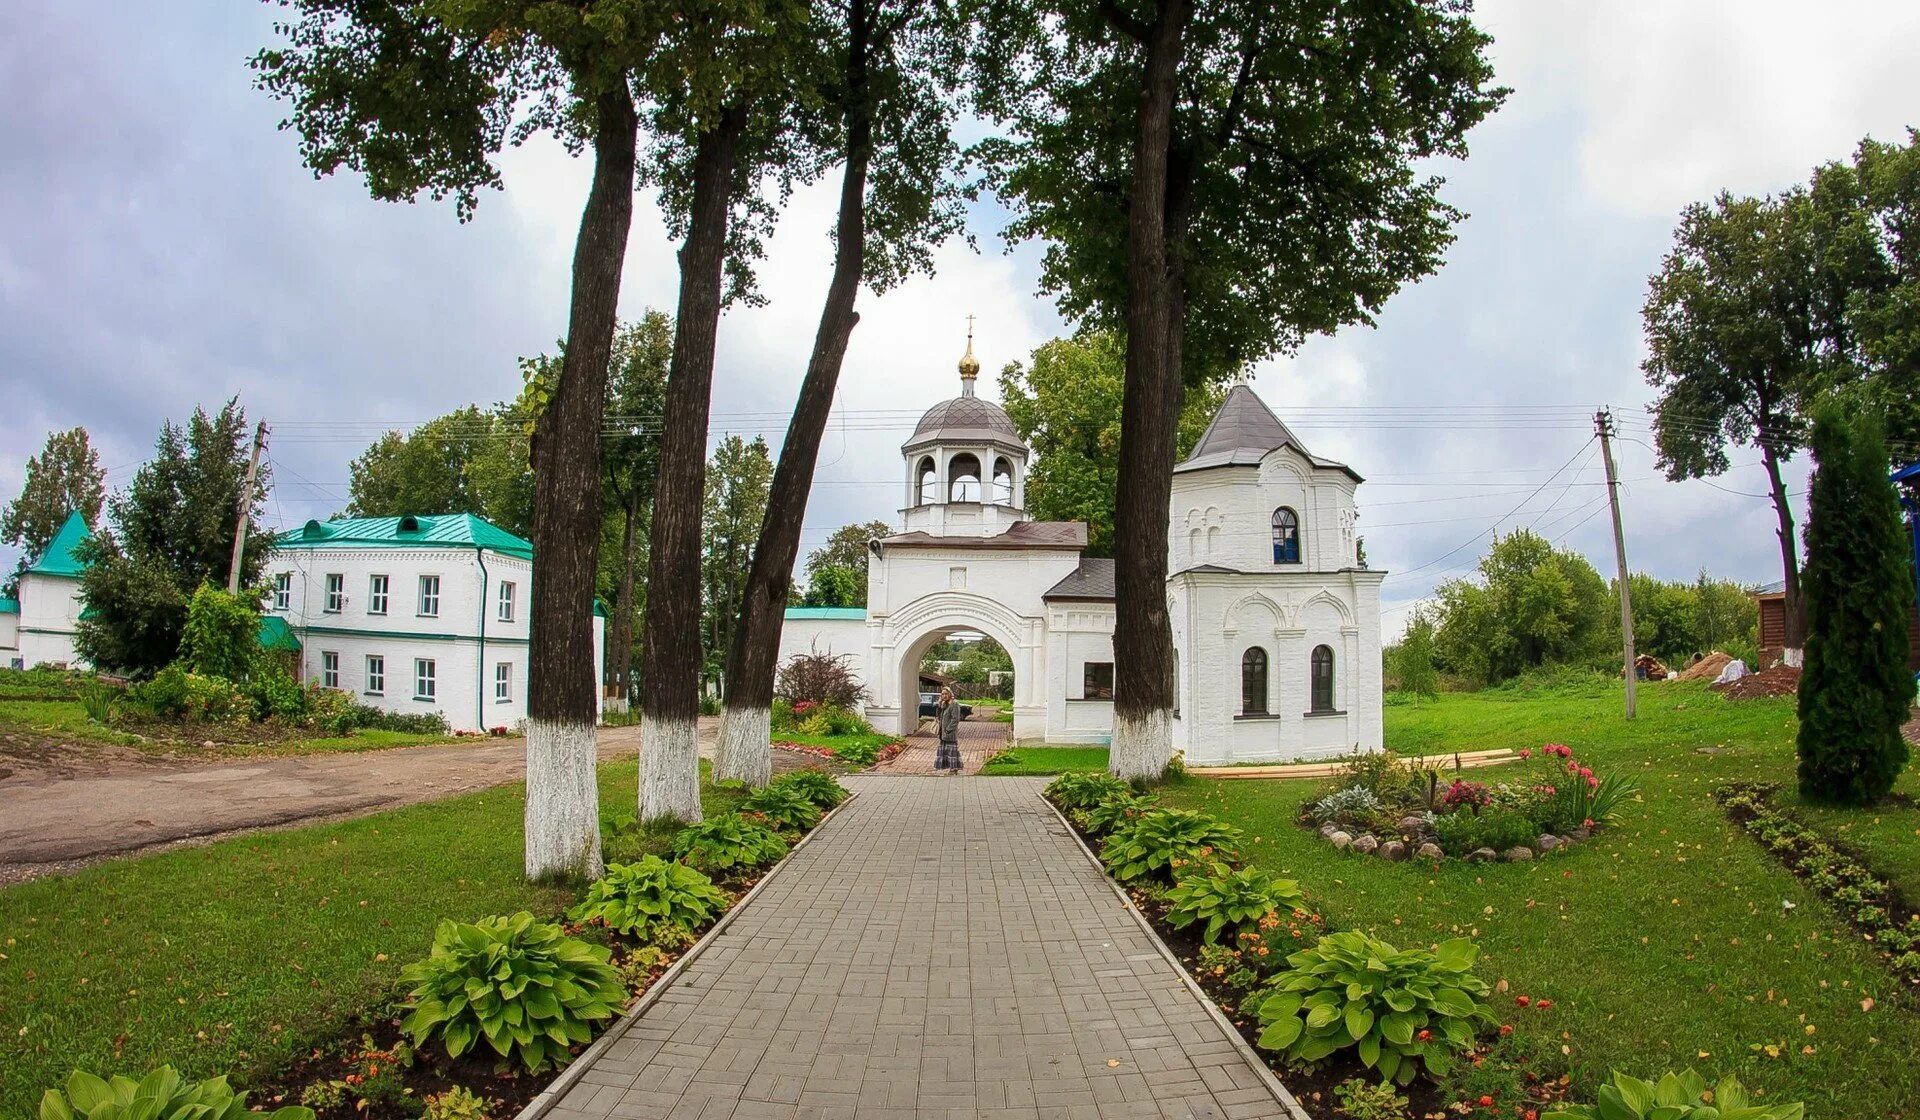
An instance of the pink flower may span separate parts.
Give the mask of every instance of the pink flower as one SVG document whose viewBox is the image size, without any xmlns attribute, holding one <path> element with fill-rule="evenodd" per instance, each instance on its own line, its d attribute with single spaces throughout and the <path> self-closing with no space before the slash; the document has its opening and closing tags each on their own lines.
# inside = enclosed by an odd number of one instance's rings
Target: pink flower
<svg viewBox="0 0 1920 1120">
<path fill-rule="evenodd" d="M 1596 788 L 1600 785 L 1600 780 L 1590 774 L 1585 778 L 1590 788 Z"/>
<path fill-rule="evenodd" d="M 1567 771 L 1571 773 L 1578 773 L 1580 769 L 1577 763 L 1570 760 L 1566 766 Z"/>
<path fill-rule="evenodd" d="M 1532 758 L 1532 751 L 1528 748 L 1523 748 L 1518 751 L 1519 756 L 1522 760 L 1526 760 Z"/>
<path fill-rule="evenodd" d="M 1593 772 L 1590 767 L 1581 766 L 1579 770 L 1580 775 L 1585 778 L 1593 778 Z"/>
</svg>

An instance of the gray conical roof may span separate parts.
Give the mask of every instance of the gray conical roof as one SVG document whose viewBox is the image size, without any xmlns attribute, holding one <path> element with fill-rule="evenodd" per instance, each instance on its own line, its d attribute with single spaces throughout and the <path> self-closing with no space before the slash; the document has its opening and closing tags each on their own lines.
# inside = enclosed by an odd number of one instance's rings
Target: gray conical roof
<svg viewBox="0 0 1920 1120">
<path fill-rule="evenodd" d="M 982 398 L 964 396 L 937 403 L 925 413 L 904 448 L 909 449 L 940 443 L 984 442 L 1012 446 L 1024 451 L 1025 447 L 1008 415 L 998 404 Z"/>
<path fill-rule="evenodd" d="M 1215 417 L 1187 459 L 1175 467 L 1176 471 L 1191 471 L 1223 466 L 1256 465 L 1268 454 L 1282 446 L 1290 446 L 1316 466 L 1340 470 L 1359 480 L 1359 476 L 1344 464 L 1313 455 L 1246 383 L 1233 386 Z"/>
</svg>

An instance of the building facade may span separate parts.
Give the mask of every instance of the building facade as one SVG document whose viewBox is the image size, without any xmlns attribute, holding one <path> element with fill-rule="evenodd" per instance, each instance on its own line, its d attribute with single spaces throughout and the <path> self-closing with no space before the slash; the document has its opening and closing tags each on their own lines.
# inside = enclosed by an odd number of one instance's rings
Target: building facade
<svg viewBox="0 0 1920 1120">
<path fill-rule="evenodd" d="M 1173 620 L 1176 669 L 1175 745 L 1194 763 L 1308 759 L 1380 749 L 1382 736 L 1379 588 L 1385 574 L 1359 565 L 1355 471 L 1312 454 L 1245 384 L 1234 387 L 1192 454 L 1176 468 L 1172 488 L 1167 596 Z M 782 632 L 781 657 L 813 649 L 851 657 L 868 691 L 867 718 L 906 733 L 917 727 L 920 661 L 935 642 L 958 633 L 981 633 L 997 641 L 1013 659 L 1014 735 L 1020 741 L 1104 744 L 1112 734 L 1114 582 L 1112 561 L 1085 556 L 1085 523 L 1035 521 L 1024 508 L 1029 450 L 1000 406 L 974 395 L 978 367 L 970 347 L 960 366 L 962 395 L 930 408 L 902 449 L 905 478 L 901 531 L 871 544 L 865 610 L 790 609 Z"/>
<path fill-rule="evenodd" d="M 85 567 L 77 554 L 77 547 L 93 535 L 82 514 L 74 510 L 40 556 L 23 572 L 15 599 L 0 599 L 0 663 L 19 668 L 32 668 L 39 665 L 82 668 L 86 665 L 75 649 L 77 626 L 84 605 L 79 592 Z"/>
</svg>

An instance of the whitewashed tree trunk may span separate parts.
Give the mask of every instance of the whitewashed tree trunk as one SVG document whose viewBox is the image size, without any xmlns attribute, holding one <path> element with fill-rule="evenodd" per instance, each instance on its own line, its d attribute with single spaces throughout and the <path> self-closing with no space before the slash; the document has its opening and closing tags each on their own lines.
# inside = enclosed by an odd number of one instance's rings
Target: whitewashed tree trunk
<svg viewBox="0 0 1920 1120">
<path fill-rule="evenodd" d="M 723 709 L 720 720 L 714 771 L 715 781 L 738 780 L 753 788 L 765 787 L 771 780 L 770 712 L 766 707 L 735 708 L 729 705 Z"/>
<path fill-rule="evenodd" d="M 691 823 L 702 820 L 702 809 L 700 800 L 697 719 L 656 718 L 643 712 L 641 723 L 639 818 L 643 824 L 663 819 Z"/>
<path fill-rule="evenodd" d="M 596 879 L 603 873 L 596 783 L 597 737 L 595 725 L 551 720 L 529 720 L 526 727 L 525 871 L 530 880 L 569 878 Z"/>
<path fill-rule="evenodd" d="M 1166 709 L 1153 709 L 1141 716 L 1126 716 L 1116 712 L 1110 754 L 1110 770 L 1114 775 L 1127 780 L 1137 779 L 1158 780 L 1163 776 L 1172 752 L 1172 712 Z"/>
</svg>

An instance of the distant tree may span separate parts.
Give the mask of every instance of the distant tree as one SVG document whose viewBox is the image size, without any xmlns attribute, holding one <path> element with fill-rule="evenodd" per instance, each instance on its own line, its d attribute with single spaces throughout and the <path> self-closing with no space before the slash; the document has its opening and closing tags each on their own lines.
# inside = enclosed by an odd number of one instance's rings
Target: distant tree
<svg viewBox="0 0 1920 1120">
<path fill-rule="evenodd" d="M 349 464 L 350 515 L 368 517 L 471 513 L 521 536 L 531 531 L 533 484 L 526 428 L 501 405 L 489 410 L 471 404 L 417 426 L 410 432 L 387 432 Z"/>
<path fill-rule="evenodd" d="M 43 552 L 72 512 L 79 511 L 91 527 L 98 525 L 105 494 L 104 485 L 105 473 L 84 427 L 49 434 L 40 454 L 28 458 L 21 495 L 0 512 L 0 537 L 21 550 L 19 561 L 0 589 L 7 597 L 15 594 L 21 573 Z"/>
<path fill-rule="evenodd" d="M 602 452 L 603 490 L 609 518 L 619 525 L 618 548 L 611 554 L 613 610 L 608 638 L 610 675 L 622 698 L 629 696 L 635 649 L 635 628 L 641 606 L 639 571 L 659 462 L 667 376 L 672 352 L 673 327 L 670 317 L 649 308 L 638 322 L 628 325 L 616 334 L 607 391 L 607 431 Z"/>
<path fill-rule="evenodd" d="M 1696 626 L 1699 642 L 1698 652 L 1703 654 L 1730 646 L 1757 646 L 1758 628 L 1758 606 L 1751 589 L 1728 581 L 1711 579 L 1703 567 L 1693 586 Z"/>
<path fill-rule="evenodd" d="M 1479 580 L 1457 579 L 1440 584 L 1435 653 L 1440 665 L 1482 683 L 1498 683 L 1527 669 L 1547 664 L 1582 662 L 1597 654 L 1608 607 L 1608 585 L 1584 557 L 1572 551 L 1554 549 L 1544 538 L 1524 529 L 1497 541 L 1478 564 Z"/>
<path fill-rule="evenodd" d="M 857 572 L 851 568 L 828 564 L 810 568 L 809 585 L 802 599 L 802 605 L 810 607 L 861 607 L 865 605 L 866 575 L 864 570 Z"/>
<path fill-rule="evenodd" d="M 1125 367 L 1125 342 L 1112 331 L 1091 331 L 1078 336 L 1051 340 L 1035 350 L 1028 365 L 1009 363 L 999 376 L 1004 406 L 1017 431 L 1034 452 L 1026 484 L 1026 506 L 1038 519 L 1083 521 L 1089 525 L 1089 556 L 1112 555 Z M 1224 385 L 1203 382 L 1190 388 L 1184 397 L 1175 446 L 1175 458 L 1184 457 L 1198 441 L 1225 397 Z"/>
<path fill-rule="evenodd" d="M 822 546 L 809 553 L 806 562 L 808 570 L 827 565 L 856 570 L 864 576 L 868 565 L 870 542 L 892 535 L 894 530 L 886 521 L 874 520 L 869 522 L 844 525 L 832 532 Z"/>
<path fill-rule="evenodd" d="M 765 515 L 774 466 L 765 440 L 756 436 L 751 442 L 731 435 L 719 442 L 708 468 L 702 571 L 705 625 L 702 639 L 708 673 L 717 676 L 721 671 L 739 613 L 761 524 Z"/>
<path fill-rule="evenodd" d="M 991 672 L 1010 672 L 1015 668 L 1011 656 L 998 642 L 989 637 L 978 641 L 967 643 L 960 648 L 958 660 L 960 664 L 954 673 L 954 680 L 971 684 L 987 684 Z"/>
<path fill-rule="evenodd" d="M 98 533 L 82 550 L 88 566 L 80 587 L 87 609 L 77 625 L 76 647 L 93 664 L 146 677 L 178 656 L 189 598 L 202 584 L 225 586 L 230 569 L 236 510 L 248 463 L 250 433 L 244 411 L 230 398 L 216 415 L 197 408 L 184 428 L 164 423 L 153 457 L 138 470 L 128 490 L 109 500 L 113 531 Z M 270 483 L 271 469 L 263 463 L 248 497 L 249 530 L 240 573 L 242 586 L 255 585 L 271 540 L 259 522 Z"/>
<path fill-rule="evenodd" d="M 1398 679 L 1399 690 L 1419 699 L 1438 697 L 1438 679 L 1434 664 L 1436 629 L 1433 621 L 1422 607 L 1415 607 L 1402 639 L 1393 648 L 1389 659 L 1391 670 Z"/>
<path fill-rule="evenodd" d="M 1869 414 L 1851 417 L 1830 406 L 1817 414 L 1812 435 L 1816 464 L 1809 497 L 1806 586 L 1809 625 L 1798 697 L 1798 776 L 1801 795 L 1815 800 L 1864 805 L 1885 797 L 1906 766 L 1911 752 L 1900 732 L 1914 701 L 1914 681 L 1908 670 L 1908 618 L 1912 605 L 1910 564 L 1879 417 Z"/>
</svg>

